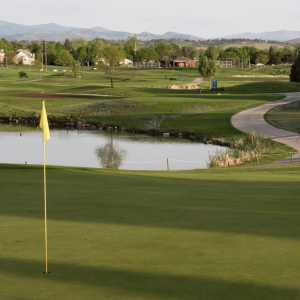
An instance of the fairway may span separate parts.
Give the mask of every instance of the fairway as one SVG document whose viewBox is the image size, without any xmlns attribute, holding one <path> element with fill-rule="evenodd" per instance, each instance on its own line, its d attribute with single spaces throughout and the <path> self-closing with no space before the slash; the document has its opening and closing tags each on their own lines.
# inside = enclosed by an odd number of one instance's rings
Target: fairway
<svg viewBox="0 0 300 300">
<path fill-rule="evenodd" d="M 78 168 L 48 167 L 48 254 L 50 274 L 44 274 L 43 167 L 34 166 L 0 165 L 1 212 L 0 235 L 0 280 L 1 284 L 0 299 L 46 300 L 51 299 L 158 299 L 252 300 L 256 299 L 273 300 L 295 300 L 300 298 L 300 242 L 299 238 L 300 212 L 299 192 L 300 166 L 296 164 L 286 167 L 271 167 L 165 172 L 120 171 Z"/>
</svg>

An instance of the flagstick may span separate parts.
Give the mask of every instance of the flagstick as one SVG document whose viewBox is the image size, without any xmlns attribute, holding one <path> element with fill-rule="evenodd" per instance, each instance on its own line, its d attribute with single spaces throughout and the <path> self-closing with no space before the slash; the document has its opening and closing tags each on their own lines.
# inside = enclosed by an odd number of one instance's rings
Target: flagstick
<svg viewBox="0 0 300 300">
<path fill-rule="evenodd" d="M 45 251 L 46 273 L 48 273 L 47 258 L 47 218 L 46 199 L 46 172 L 45 153 L 46 140 L 50 139 L 50 132 L 47 118 L 47 114 L 45 108 L 45 101 L 43 101 L 43 106 L 42 110 L 40 124 L 39 126 L 42 130 L 43 128 L 43 145 L 44 165 L 44 201 L 45 221 Z"/>
<path fill-rule="evenodd" d="M 46 174 L 45 157 L 45 146 L 46 142 L 44 140 L 44 148 L 43 146 L 44 152 L 44 201 L 45 219 L 45 249 L 46 267 L 46 274 L 48 273 L 47 262 L 47 219 L 46 202 Z"/>
</svg>

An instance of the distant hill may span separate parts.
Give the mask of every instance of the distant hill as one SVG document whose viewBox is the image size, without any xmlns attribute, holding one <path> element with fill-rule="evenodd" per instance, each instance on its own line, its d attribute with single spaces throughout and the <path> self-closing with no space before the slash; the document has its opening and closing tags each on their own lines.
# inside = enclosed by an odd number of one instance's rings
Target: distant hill
<svg viewBox="0 0 300 300">
<path fill-rule="evenodd" d="M 54 23 L 30 26 L 22 25 L 9 22 L 0 21 L 0 38 L 4 37 L 8 40 L 15 40 L 19 41 L 24 40 L 40 40 L 41 36 L 42 36 L 48 40 L 59 41 L 63 41 L 67 38 L 71 39 L 80 37 L 91 40 L 97 37 L 112 40 L 124 40 L 133 35 L 136 33 L 134 33 L 119 31 L 113 31 L 100 27 L 95 27 L 88 29 L 85 28 L 69 27 L 62 26 Z M 137 35 L 139 40 L 156 39 L 187 39 L 199 41 L 205 39 L 191 35 L 172 32 L 168 32 L 162 35 L 154 34 L 146 32 L 143 32 Z"/>
<path fill-rule="evenodd" d="M 30 26 L 1 21 L 0 19 L 0 38 L 4 37 L 9 40 L 15 40 L 19 41 L 26 40 L 40 40 L 42 37 L 54 41 L 63 41 L 67 38 L 71 39 L 74 38 L 84 38 L 88 40 L 91 40 L 97 37 L 109 40 L 125 40 L 130 36 L 137 34 L 138 39 L 144 41 L 155 39 L 171 39 L 184 40 L 203 41 L 206 39 L 192 35 L 173 32 L 167 32 L 161 35 L 148 32 L 135 33 L 120 31 L 113 31 L 102 27 L 84 28 L 62 26 L 54 23 L 43 24 Z M 282 31 L 266 32 L 258 33 L 258 34 L 249 32 L 238 34 L 230 35 L 220 38 L 223 39 L 233 39 L 266 40 L 277 41 L 279 42 L 292 41 L 300 39 L 300 31 L 294 31 L 280 30 Z"/>
<path fill-rule="evenodd" d="M 300 38 L 296 38 L 298 39 L 292 39 L 294 40 L 287 41 L 287 43 L 292 44 L 296 44 L 300 43 Z"/>
<path fill-rule="evenodd" d="M 280 30 L 282 31 L 267 32 L 257 33 L 259 34 L 248 32 L 239 34 L 229 35 L 222 38 L 227 39 L 236 39 L 240 38 L 249 39 L 253 39 L 270 40 L 283 42 L 295 39 L 300 38 L 300 31 L 294 31 Z"/>
</svg>

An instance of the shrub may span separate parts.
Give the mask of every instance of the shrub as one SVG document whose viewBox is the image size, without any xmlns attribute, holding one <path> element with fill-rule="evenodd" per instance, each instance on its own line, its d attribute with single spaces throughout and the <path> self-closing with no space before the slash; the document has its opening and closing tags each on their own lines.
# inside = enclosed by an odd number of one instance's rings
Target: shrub
<svg viewBox="0 0 300 300">
<path fill-rule="evenodd" d="M 19 74 L 19 78 L 28 78 L 28 76 L 26 72 L 22 71 L 17 74 Z"/>
<path fill-rule="evenodd" d="M 254 162 L 257 156 L 258 157 L 271 154 L 274 150 L 274 146 L 273 141 L 269 138 L 265 138 L 253 132 L 249 134 L 238 139 L 233 140 L 231 143 L 231 148 L 228 148 L 224 151 L 220 150 L 216 150 L 215 154 L 209 155 L 209 160 L 207 163 L 207 168 L 226 167 L 239 165 L 248 162 Z"/>
</svg>

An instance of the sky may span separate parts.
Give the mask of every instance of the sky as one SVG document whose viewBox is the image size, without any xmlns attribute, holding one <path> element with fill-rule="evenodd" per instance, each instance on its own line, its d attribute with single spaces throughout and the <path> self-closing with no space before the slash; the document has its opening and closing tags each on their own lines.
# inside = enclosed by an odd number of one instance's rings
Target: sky
<svg viewBox="0 0 300 300">
<path fill-rule="evenodd" d="M 135 0 L 112 0 L 106 1 L 86 0 L 82 1 L 60 0 L 43 1 L 33 0 L 26 2 L 19 0 L 6 1 L 1 5 L 0 20 L 26 25 L 35 25 L 49 23 L 54 23 L 65 26 L 88 28 L 99 26 L 111 30 L 138 33 L 145 31 L 157 34 L 162 34 L 168 31 L 189 34 L 204 38 L 216 38 L 228 35 L 249 32 L 257 33 L 269 31 L 288 30 L 300 31 L 300 1 L 290 0 L 281 1 L 277 0 L 254 0 L 247 2 L 236 0 L 216 0 L 212 1 L 186 0 L 153 0 L 149 1 Z"/>
</svg>

